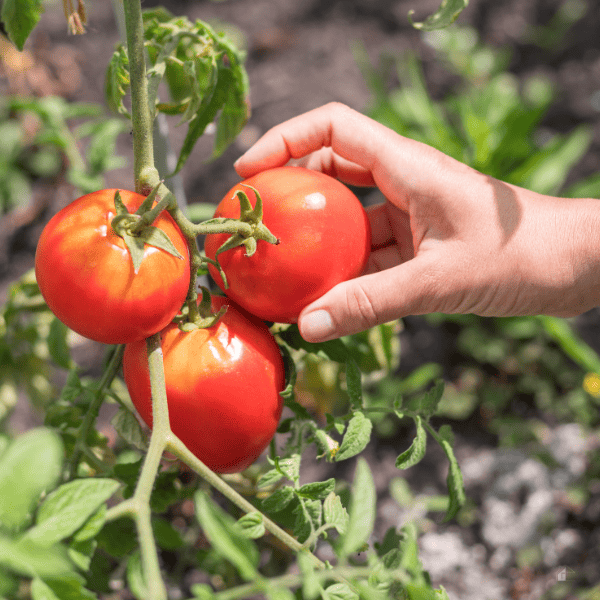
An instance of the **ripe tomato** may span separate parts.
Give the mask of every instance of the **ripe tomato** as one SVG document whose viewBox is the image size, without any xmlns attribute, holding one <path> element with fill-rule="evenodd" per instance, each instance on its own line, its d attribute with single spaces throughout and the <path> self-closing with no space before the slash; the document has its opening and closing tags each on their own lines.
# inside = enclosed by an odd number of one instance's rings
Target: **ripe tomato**
<svg viewBox="0 0 600 600">
<path fill-rule="evenodd" d="M 283 361 L 276 342 L 266 326 L 257 319 L 246 317 L 223 297 L 213 297 L 213 307 L 216 311 L 224 304 L 228 304 L 227 312 L 213 327 L 183 332 L 173 323 L 161 332 L 167 398 L 171 428 L 191 452 L 215 472 L 228 473 L 241 471 L 254 462 L 266 447 L 274 435 L 281 415 L 282 401 L 280 394 L 285 384 Z M 123 373 L 132 401 L 145 423 L 152 427 L 152 405 L 146 346 L 144 341 L 127 344 L 123 359 Z"/>
<path fill-rule="evenodd" d="M 90 339 L 110 344 L 125 343 L 146 338 L 164 328 L 180 310 L 186 298 L 190 280 L 190 265 L 186 240 L 169 214 L 162 212 L 153 224 L 163 230 L 184 258 L 178 258 L 165 251 L 149 245 L 145 245 L 143 261 L 139 270 L 135 275 L 131 256 L 122 238 L 113 233 L 110 220 L 115 216 L 114 189 L 105 189 L 80 197 L 54 215 L 42 232 L 36 252 L 35 267 L 37 281 L 46 302 L 55 315 L 74 331 Z M 120 189 L 121 199 L 129 211 L 134 212 L 144 199 L 143 195 Z"/>
<path fill-rule="evenodd" d="M 239 200 L 234 195 L 239 190 L 245 191 L 254 207 L 256 201 L 255 194 L 242 184 L 254 187 L 263 199 L 263 224 L 281 241 L 277 246 L 259 240 L 254 256 L 248 257 L 243 245 L 217 255 L 230 287 L 226 290 L 222 278 L 214 267 L 209 267 L 212 276 L 229 297 L 248 311 L 268 321 L 295 323 L 302 309 L 339 283 L 360 275 L 366 265 L 371 245 L 369 220 L 359 200 L 344 184 L 325 174 L 299 167 L 281 167 L 264 171 L 236 185 L 228 192 L 216 209 L 215 217 L 240 218 Z M 218 249 L 228 239 L 228 234 L 211 234 L 206 237 L 205 246 L 206 255 L 213 260 Z"/>
</svg>

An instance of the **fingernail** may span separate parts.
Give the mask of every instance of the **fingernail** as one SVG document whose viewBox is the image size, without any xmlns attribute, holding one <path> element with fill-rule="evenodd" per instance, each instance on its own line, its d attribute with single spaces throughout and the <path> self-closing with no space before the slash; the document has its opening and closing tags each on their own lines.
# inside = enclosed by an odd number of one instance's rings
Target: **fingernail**
<svg viewBox="0 0 600 600">
<path fill-rule="evenodd" d="M 320 309 L 312 312 L 303 317 L 301 321 L 301 333 L 303 337 L 313 339 L 321 339 L 330 336 L 334 331 L 334 327 L 332 319 L 329 313 L 326 310 Z"/>
</svg>

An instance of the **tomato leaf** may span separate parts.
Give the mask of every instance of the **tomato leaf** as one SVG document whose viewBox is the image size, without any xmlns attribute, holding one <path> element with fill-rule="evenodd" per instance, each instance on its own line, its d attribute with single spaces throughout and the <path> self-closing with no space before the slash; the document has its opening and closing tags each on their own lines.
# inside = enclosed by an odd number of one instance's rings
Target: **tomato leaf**
<svg viewBox="0 0 600 600">
<path fill-rule="evenodd" d="M 70 536 L 78 530 L 119 487 L 119 482 L 109 479 L 91 479 L 75 480 L 62 485 L 48 496 L 38 511 L 36 526 L 28 530 L 24 537 L 33 541 L 37 544 L 49 546 Z"/>
<path fill-rule="evenodd" d="M 4 0 L 2 4 L 2 9 L 0 15 L 2 21 L 9 38 L 21 52 L 28 37 L 38 22 L 44 9 L 41 0 Z"/>
<path fill-rule="evenodd" d="M 63 459 L 63 445 L 60 438 L 51 430 L 43 428 L 29 430 L 17 438 L 9 445 L 0 458 L 0 523 L 10 530 L 17 530 L 26 525 L 34 508 L 43 492 L 53 489 L 59 480 Z"/>
<path fill-rule="evenodd" d="M 373 478 L 367 462 L 363 459 L 358 459 L 353 485 L 346 533 L 340 537 L 339 556 L 347 556 L 360 550 L 369 538 L 373 530 L 376 513 L 376 493 Z"/>
<path fill-rule="evenodd" d="M 249 539 L 245 537 L 236 529 L 234 519 L 211 501 L 205 493 L 198 491 L 195 495 L 196 516 L 207 538 L 215 551 L 233 564 L 243 578 L 249 582 L 259 576 L 257 569 L 259 560 L 259 555 L 256 545 Z"/>
<path fill-rule="evenodd" d="M 335 489 L 335 479 L 331 478 L 322 482 L 308 483 L 302 486 L 297 490 L 297 494 L 301 497 L 312 499 L 323 499 Z"/>
<path fill-rule="evenodd" d="M 420 415 L 415 415 L 414 418 L 417 430 L 416 431 L 416 436 L 413 440 L 409 448 L 398 456 L 395 464 L 398 469 L 406 469 L 415 465 L 423 459 L 426 451 L 427 435 Z"/>
<path fill-rule="evenodd" d="M 243 536 L 253 539 L 257 539 L 263 536 L 266 530 L 264 524 L 263 516 L 261 512 L 253 511 L 243 516 L 237 521 L 236 525 Z"/>
<path fill-rule="evenodd" d="M 341 461 L 352 457 L 362 452 L 371 439 L 372 423 L 361 411 L 356 411 L 349 422 L 343 439 L 339 449 L 335 456 L 335 461 Z"/>
<path fill-rule="evenodd" d="M 277 334 L 290 348 L 304 350 L 340 363 L 345 363 L 350 356 L 347 347 L 341 339 L 337 339 L 318 343 L 312 343 L 305 341 L 300 334 L 297 325 L 292 325 L 285 330 Z"/>
<path fill-rule="evenodd" d="M 451 429 L 449 425 L 444 425 L 439 429 L 437 440 L 441 446 L 449 461 L 449 471 L 447 477 L 447 484 L 449 495 L 449 503 L 444 522 L 451 520 L 466 501 L 466 496 L 462 473 L 459 465 L 453 450 L 454 437 Z"/>
<path fill-rule="evenodd" d="M 468 4 L 468 0 L 443 0 L 438 10 L 421 22 L 413 22 L 412 17 L 414 10 L 409 11 L 408 18 L 414 28 L 428 31 L 445 28 L 449 26 L 453 23 Z"/>
<path fill-rule="evenodd" d="M 341 534 L 346 533 L 348 525 L 349 519 L 348 513 L 346 509 L 342 504 L 340 497 L 333 492 L 330 492 L 323 503 L 324 517 L 325 523 L 333 526 Z"/>
</svg>

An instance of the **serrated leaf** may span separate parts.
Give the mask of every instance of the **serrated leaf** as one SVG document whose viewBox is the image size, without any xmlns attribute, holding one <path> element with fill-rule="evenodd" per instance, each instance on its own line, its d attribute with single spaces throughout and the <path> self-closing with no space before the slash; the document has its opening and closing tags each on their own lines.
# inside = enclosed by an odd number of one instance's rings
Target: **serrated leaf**
<svg viewBox="0 0 600 600">
<path fill-rule="evenodd" d="M 300 475 L 300 471 L 301 455 L 295 454 L 284 459 L 276 458 L 275 466 L 286 478 L 295 483 L 298 482 Z"/>
<path fill-rule="evenodd" d="M 356 362 L 352 359 L 347 359 L 345 371 L 346 379 L 346 387 L 351 403 L 354 408 L 362 408 L 362 379 L 360 370 Z"/>
<path fill-rule="evenodd" d="M 356 552 L 367 542 L 373 530 L 376 513 L 376 492 L 372 475 L 367 462 L 362 458 L 358 460 L 353 483 L 347 530 L 341 538 L 341 542 L 338 547 L 340 556 L 347 556 Z"/>
<path fill-rule="evenodd" d="M 335 461 L 341 461 L 352 457 L 362 452 L 369 442 L 371 437 L 372 427 L 372 422 L 361 412 L 357 411 L 350 420 L 339 449 L 335 455 Z"/>
<path fill-rule="evenodd" d="M 312 499 L 322 499 L 329 495 L 335 489 L 335 479 L 331 478 L 326 481 L 309 483 L 302 486 L 297 490 L 297 494 L 301 497 Z"/>
<path fill-rule="evenodd" d="M 414 419 L 416 427 L 416 435 L 409 448 L 398 456 L 395 464 L 398 469 L 406 469 L 415 465 L 421 461 L 425 455 L 427 440 L 427 435 L 420 415 L 414 415 Z"/>
<path fill-rule="evenodd" d="M 468 4 L 468 0 L 443 0 L 437 11 L 422 22 L 413 22 L 412 18 L 413 10 L 409 11 L 409 20 L 413 27 L 421 30 L 428 31 L 445 28 L 449 26 L 453 23 Z"/>
<path fill-rule="evenodd" d="M 280 471 L 276 469 L 272 469 L 263 474 L 259 479 L 257 483 L 257 488 L 261 489 L 269 487 L 284 477 L 284 476 Z"/>
<path fill-rule="evenodd" d="M 322 503 L 318 500 L 304 500 L 297 505 L 293 512 L 296 518 L 294 525 L 294 534 L 300 542 L 306 541 L 314 531 L 315 531 L 322 525 Z"/>
<path fill-rule="evenodd" d="M 38 22 L 44 9 L 41 0 L 3 0 L 0 16 L 7 34 L 12 43 L 22 52 L 26 40 Z"/>
<path fill-rule="evenodd" d="M 324 517 L 325 523 L 334 526 L 338 533 L 345 534 L 347 530 L 349 519 L 348 513 L 342 503 L 340 497 L 333 492 L 331 492 L 324 501 L 323 506 Z"/>
<path fill-rule="evenodd" d="M 424 416 L 429 417 L 433 415 L 437 412 L 440 401 L 443 395 L 445 386 L 444 381 L 440 379 L 436 381 L 433 387 L 416 400 L 416 406 L 415 410 Z"/>
<path fill-rule="evenodd" d="M 241 535 L 236 529 L 234 519 L 222 510 L 201 491 L 197 491 L 195 495 L 196 516 L 204 532 L 212 547 L 224 558 L 234 565 L 243 579 L 250 581 L 258 577 L 258 570 L 259 554 L 255 544 L 250 540 Z"/>
<path fill-rule="evenodd" d="M 253 539 L 257 539 L 263 536 L 266 530 L 264 524 L 263 515 L 259 512 L 251 512 L 241 517 L 236 524 L 243 536 Z"/>
<path fill-rule="evenodd" d="M 128 55 L 125 47 L 121 44 L 115 51 L 108 65 L 105 77 L 105 98 L 109 108 L 115 112 L 128 116 L 130 116 L 123 102 L 123 99 L 127 93 L 130 85 L 130 79 Z"/>
<path fill-rule="evenodd" d="M 85 479 L 81 480 L 75 480 L 62 485 L 48 496 L 39 509 L 35 526 L 27 531 L 24 537 L 40 545 L 51 545 L 70 536 L 78 530 L 118 488 L 120 484 L 116 481 L 109 479 Z"/>
<path fill-rule="evenodd" d="M 25 526 L 42 493 L 52 489 L 58 483 L 62 468 L 64 452 L 61 439 L 49 429 L 39 428 L 30 430 L 12 441 L 0 458 L 0 523 L 9 529 L 15 530 Z"/>
<path fill-rule="evenodd" d="M 284 509 L 295 497 L 294 487 L 289 486 L 285 486 L 279 489 L 262 501 L 262 506 L 265 511 L 270 512 L 277 512 Z"/>
</svg>

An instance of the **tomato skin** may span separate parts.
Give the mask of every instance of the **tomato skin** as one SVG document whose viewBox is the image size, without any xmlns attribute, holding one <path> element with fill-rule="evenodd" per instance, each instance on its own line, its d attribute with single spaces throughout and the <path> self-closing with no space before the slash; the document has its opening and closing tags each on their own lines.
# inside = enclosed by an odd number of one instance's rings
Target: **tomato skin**
<svg viewBox="0 0 600 600">
<path fill-rule="evenodd" d="M 36 278 L 44 299 L 54 314 L 71 329 L 90 339 L 109 344 L 126 343 L 148 337 L 164 328 L 180 310 L 186 298 L 190 279 L 189 255 L 186 240 L 171 217 L 163 211 L 153 224 L 165 232 L 183 257 L 178 258 L 158 248 L 146 245 L 140 271 L 135 275 L 132 260 L 123 240 L 112 231 L 111 221 L 115 214 L 114 189 L 105 189 L 80 197 L 54 215 L 43 230 L 38 243 L 35 260 Z M 146 197 L 130 191 L 119 190 L 122 200 L 130 212 L 134 212 Z"/>
<path fill-rule="evenodd" d="M 282 399 L 280 395 L 285 383 L 283 360 L 276 342 L 266 326 L 257 319 L 248 319 L 225 298 L 213 296 L 213 307 L 216 311 L 224 304 L 228 304 L 228 310 L 214 327 L 183 332 L 174 324 L 170 324 L 161 334 L 167 398 L 171 428 L 192 453 L 216 473 L 231 473 L 243 470 L 252 464 L 267 446 L 274 435 L 281 415 Z M 152 405 L 146 346 L 144 340 L 126 345 L 123 361 L 124 378 L 134 405 L 146 424 L 152 428 Z"/>
<path fill-rule="evenodd" d="M 341 182 L 322 173 L 299 167 L 280 167 L 264 171 L 234 186 L 217 207 L 214 217 L 240 218 L 239 200 L 234 195 L 239 189 L 245 191 L 254 207 L 256 201 L 255 194 L 244 185 L 257 189 L 263 201 L 263 224 L 281 241 L 277 246 L 258 240 L 257 251 L 249 258 L 243 246 L 219 254 L 218 259 L 227 277 L 229 288 L 225 289 L 222 278 L 214 267 L 209 266 L 210 273 L 223 291 L 243 308 L 263 319 L 274 322 L 295 323 L 302 309 L 339 283 L 356 277 L 364 271 L 371 249 L 371 233 L 368 217 L 358 198 Z M 206 237 L 205 250 L 207 256 L 213 260 L 218 249 L 228 239 L 228 234 L 211 234 Z"/>
</svg>

